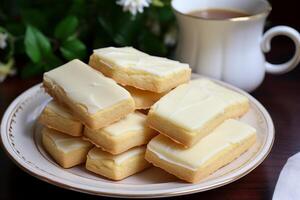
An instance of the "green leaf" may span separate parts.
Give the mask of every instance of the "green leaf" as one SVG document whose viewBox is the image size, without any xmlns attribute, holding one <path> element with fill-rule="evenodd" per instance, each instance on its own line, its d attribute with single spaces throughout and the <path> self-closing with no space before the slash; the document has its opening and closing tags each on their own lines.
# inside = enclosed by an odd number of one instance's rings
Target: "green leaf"
<svg viewBox="0 0 300 200">
<path fill-rule="evenodd" d="M 144 33 L 142 33 L 139 42 L 139 48 L 143 51 L 152 55 L 163 56 L 165 56 L 167 53 L 167 49 L 162 40 L 158 37 L 149 31 L 144 31 Z"/>
<path fill-rule="evenodd" d="M 64 58 L 68 60 L 71 60 L 76 58 L 81 59 L 85 58 L 87 52 L 86 51 L 86 47 L 81 41 L 76 38 L 71 38 L 64 42 L 60 48 L 60 50 Z"/>
<path fill-rule="evenodd" d="M 25 48 L 26 53 L 34 63 L 36 63 L 40 62 L 43 56 L 46 56 L 53 52 L 52 51 L 50 43 L 47 37 L 43 35 L 43 33 L 39 31 L 39 30 L 32 26 L 28 25 L 26 29 L 25 38 L 24 42 Z"/>
<path fill-rule="evenodd" d="M 74 35 L 79 23 L 77 17 L 70 15 L 63 19 L 56 27 L 54 32 L 54 36 L 62 41 L 63 41 L 69 38 L 69 37 Z"/>
<path fill-rule="evenodd" d="M 44 71 L 48 71 L 53 69 L 63 64 L 63 63 L 57 56 L 53 54 L 49 54 L 43 61 L 42 68 L 43 66 Z"/>
<path fill-rule="evenodd" d="M 123 16 L 119 18 L 116 24 L 116 27 L 114 35 L 114 42 L 118 45 L 122 46 L 126 46 L 133 45 L 133 43 L 138 35 L 140 30 L 142 27 L 142 16 L 141 14 L 137 14 L 134 18 L 130 14 L 126 12 Z"/>
<path fill-rule="evenodd" d="M 173 22 L 175 21 L 175 17 L 171 7 L 169 6 L 165 6 L 163 7 L 159 9 L 158 8 L 158 13 L 159 21 L 163 22 L 161 23 Z"/>
<path fill-rule="evenodd" d="M 40 63 L 36 64 L 38 63 L 31 63 L 27 64 L 23 69 L 22 67 L 21 73 L 21 77 L 23 78 L 27 78 L 43 73 L 43 67 Z"/>
<path fill-rule="evenodd" d="M 45 16 L 43 12 L 37 9 L 31 9 L 26 8 L 25 10 L 24 7 L 21 11 L 22 19 L 25 23 L 25 24 L 29 24 L 35 27 L 40 30 L 44 30 L 44 32 L 47 28 L 47 21 Z"/>
<path fill-rule="evenodd" d="M 62 65 L 62 62 L 58 57 L 51 53 L 52 54 L 50 54 L 40 62 L 38 63 L 30 63 L 25 66 L 21 71 L 21 77 L 23 78 L 27 78 L 43 73 L 44 71 L 48 71 L 61 65 Z"/>
<path fill-rule="evenodd" d="M 137 14 L 137 15 L 133 17 L 129 12 L 124 12 L 120 10 L 120 12 L 115 12 L 114 15 L 110 16 L 108 15 L 104 15 L 107 13 L 102 13 L 97 18 L 100 25 L 103 30 L 111 39 L 116 45 L 120 46 L 124 46 L 133 45 L 140 31 L 143 27 L 143 14 Z"/>
<path fill-rule="evenodd" d="M 25 28 L 24 24 L 16 22 L 10 22 L 12 23 L 8 23 L 6 24 L 6 28 L 12 35 L 16 36 L 20 36 L 24 35 L 25 29 Z"/>
<path fill-rule="evenodd" d="M 109 36 L 113 38 L 113 28 L 112 24 L 110 20 L 108 20 L 102 16 L 99 16 L 98 19 L 99 24 L 101 25 L 103 29 Z"/>
<path fill-rule="evenodd" d="M 96 49 L 102 47 L 113 46 L 114 44 L 114 42 L 113 42 L 111 37 L 108 36 L 106 32 L 100 31 L 97 32 L 97 37 L 94 38 L 92 46 L 92 49 Z"/>
<path fill-rule="evenodd" d="M 160 0 L 153 0 L 152 3 L 153 6 L 162 7 L 164 6 L 164 3 Z"/>
<path fill-rule="evenodd" d="M 24 39 L 20 37 L 18 38 L 16 38 L 14 42 L 15 49 L 14 54 L 14 56 L 19 56 L 19 55 L 21 56 L 26 55 L 24 43 Z"/>
<path fill-rule="evenodd" d="M 74 0 L 70 2 L 72 2 L 72 4 L 68 12 L 70 14 L 75 15 L 81 19 L 82 18 L 86 17 L 88 12 L 90 13 L 91 9 L 87 7 L 91 5 L 90 2 L 85 1 L 87 0 Z"/>
</svg>

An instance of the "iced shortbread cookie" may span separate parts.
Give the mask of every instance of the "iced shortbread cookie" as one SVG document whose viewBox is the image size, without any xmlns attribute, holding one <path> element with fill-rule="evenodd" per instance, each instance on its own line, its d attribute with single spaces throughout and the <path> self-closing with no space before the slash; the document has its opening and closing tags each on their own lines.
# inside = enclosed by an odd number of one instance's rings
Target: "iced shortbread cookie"
<svg viewBox="0 0 300 200">
<path fill-rule="evenodd" d="M 134 101 L 127 90 L 126 90 L 117 84 L 111 79 L 106 77 L 102 74 L 79 60 L 75 59 L 62 66 L 48 72 L 44 74 L 43 85 L 47 92 L 56 100 L 61 103 L 66 104 L 79 119 L 81 121 L 87 126 L 93 129 L 96 129 L 104 127 L 122 118 L 134 110 Z"/>
<path fill-rule="evenodd" d="M 245 96 L 221 86 L 207 79 L 198 79 L 189 82 L 191 83 L 181 85 L 170 92 L 153 105 L 149 111 L 147 121 L 149 126 L 155 129 L 182 144 L 189 147 L 211 132 L 215 128 L 225 120 L 229 118 L 234 118 L 239 117 L 248 111 L 249 107 L 249 101 Z"/>
<path fill-rule="evenodd" d="M 72 115 L 68 109 L 60 105 L 52 99 L 47 105 L 44 109 L 39 118 L 39 122 L 45 126 L 59 131 L 72 136 L 82 136 L 83 129 L 83 125 L 82 124 L 77 118 Z"/>
<path fill-rule="evenodd" d="M 147 90 L 159 93 L 165 92 L 177 86 L 190 80 L 191 72 L 189 65 L 165 58 L 148 55 L 131 47 L 123 47 L 121 48 L 109 47 L 94 50 L 94 53 L 91 55 L 89 63 L 92 67 L 100 71 L 107 76 L 112 78 L 122 85 L 129 85 L 143 90 Z"/>
<path fill-rule="evenodd" d="M 89 152 L 87 156 L 86 167 L 88 170 L 100 175 L 101 175 L 113 180 L 120 180 L 139 172 L 150 166 L 150 163 L 147 162 L 144 157 L 146 148 L 144 147 L 136 147 L 129 150 L 118 155 L 113 155 L 109 153 L 105 152 L 100 149 L 95 147 L 91 150 Z"/>
<path fill-rule="evenodd" d="M 135 108 L 138 109 L 148 109 L 157 101 L 168 92 L 158 93 L 145 90 L 141 90 L 130 86 L 124 86 L 124 87 L 131 95 L 135 102 Z"/>
<path fill-rule="evenodd" d="M 146 117 L 143 113 L 135 112 L 128 115 L 124 118 L 119 121 L 104 128 L 96 130 L 92 130 L 88 128 L 85 128 L 84 133 L 84 139 L 87 139 L 101 149 L 113 154 L 119 154 L 133 147 L 140 146 L 148 143 L 153 137 L 157 135 L 157 132 L 146 125 Z"/>
<path fill-rule="evenodd" d="M 237 120 L 229 119 L 216 128 L 212 133 L 205 137 L 190 148 L 185 148 L 181 145 L 162 135 L 160 135 L 151 140 L 147 147 L 146 156 L 145 155 L 146 160 L 183 180 L 194 183 L 197 182 L 206 177 L 220 168 L 231 162 L 252 146 L 256 140 L 256 130 L 250 126 Z"/>
<path fill-rule="evenodd" d="M 92 147 L 93 145 L 90 143 L 81 139 L 81 138 L 69 136 L 54 130 L 45 127 L 42 131 L 42 142 L 45 149 L 51 156 L 56 162 L 64 168 L 68 168 L 84 163 L 86 160 L 86 156 L 88 152 Z"/>
</svg>

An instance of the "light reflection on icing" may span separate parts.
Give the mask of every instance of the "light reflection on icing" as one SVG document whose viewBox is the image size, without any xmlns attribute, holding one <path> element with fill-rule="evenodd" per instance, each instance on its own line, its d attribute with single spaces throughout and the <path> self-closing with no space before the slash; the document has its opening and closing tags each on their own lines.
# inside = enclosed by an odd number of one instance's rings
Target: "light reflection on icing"
<svg viewBox="0 0 300 200">
<path fill-rule="evenodd" d="M 146 125 L 146 116 L 143 114 L 138 112 L 134 112 L 134 113 L 129 114 L 124 118 L 117 122 L 102 129 L 102 130 L 110 135 L 114 136 L 118 136 L 125 133 L 139 131 L 147 129 L 149 129 Z"/>
<path fill-rule="evenodd" d="M 154 113 L 167 119 L 174 123 L 179 125 L 187 130 L 192 131 L 202 127 L 206 123 L 216 117 L 220 114 L 224 113 L 225 109 L 236 104 L 244 102 L 248 102 L 248 99 L 242 95 L 218 85 L 206 79 L 196 79 L 198 80 L 193 80 L 186 84 L 181 85 L 163 97 L 157 102 L 153 105 L 151 109 Z"/>
<path fill-rule="evenodd" d="M 161 159 L 165 160 L 169 162 L 183 167 L 194 171 L 198 170 L 201 166 L 203 164 L 222 151 L 226 151 L 230 152 L 235 147 L 242 144 L 248 139 L 256 135 L 256 130 L 252 127 L 246 124 L 233 119 L 229 119 L 215 129 L 212 133 L 205 137 L 190 148 L 186 148 L 181 145 L 174 142 L 168 138 L 162 135 L 157 136 L 151 140 L 147 147 L 150 151 L 154 153 Z"/>
<path fill-rule="evenodd" d="M 44 74 L 44 79 L 52 82 L 60 86 L 65 91 L 66 95 L 72 99 L 73 101 L 86 107 L 88 112 L 91 114 L 94 114 L 101 110 L 111 106 L 123 100 L 131 98 L 130 94 L 123 88 L 115 83 L 112 79 L 106 77 L 96 70 L 87 65 L 79 60 L 75 59 L 55 69 Z"/>
<path fill-rule="evenodd" d="M 95 54 L 105 63 L 109 66 L 112 67 L 127 68 L 150 73 L 154 75 L 161 76 L 169 75 L 183 70 L 189 69 L 189 65 L 165 58 L 153 56 L 148 55 L 131 47 L 116 48 L 114 47 L 110 47 L 104 48 L 94 50 L 94 54 Z"/>
<path fill-rule="evenodd" d="M 92 146 L 91 143 L 88 142 L 83 140 L 83 139 L 76 137 L 69 136 L 54 130 L 46 128 L 43 129 L 43 134 L 45 134 L 51 139 L 58 149 L 66 153 L 67 153 L 74 150 L 86 147 Z"/>
</svg>

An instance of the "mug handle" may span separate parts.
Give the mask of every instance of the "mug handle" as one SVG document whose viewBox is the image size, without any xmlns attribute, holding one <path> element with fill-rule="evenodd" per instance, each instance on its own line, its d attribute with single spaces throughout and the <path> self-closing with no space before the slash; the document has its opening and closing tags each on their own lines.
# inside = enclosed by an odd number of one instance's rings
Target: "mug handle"
<svg viewBox="0 0 300 200">
<path fill-rule="evenodd" d="M 268 62 L 267 61 L 265 65 L 267 73 L 278 74 L 282 74 L 290 71 L 296 67 L 299 64 L 300 60 L 300 34 L 294 29 L 290 27 L 286 26 L 276 26 L 267 31 L 264 35 L 262 39 L 261 47 L 263 52 L 266 53 L 270 51 L 271 49 L 271 41 L 275 36 L 282 35 L 289 37 L 294 42 L 295 46 L 295 52 L 293 57 L 288 61 L 282 64 L 272 64 Z"/>
</svg>

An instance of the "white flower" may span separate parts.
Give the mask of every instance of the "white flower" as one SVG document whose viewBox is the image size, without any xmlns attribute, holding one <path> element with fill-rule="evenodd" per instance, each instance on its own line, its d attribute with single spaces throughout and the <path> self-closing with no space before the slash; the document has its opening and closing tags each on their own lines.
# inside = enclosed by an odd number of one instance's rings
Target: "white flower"
<svg viewBox="0 0 300 200">
<path fill-rule="evenodd" d="M 177 29 L 175 27 L 171 27 L 173 28 L 170 28 L 168 32 L 165 34 L 164 39 L 164 44 L 168 46 L 174 46 L 176 44 L 177 34 Z"/>
<path fill-rule="evenodd" d="M 0 62 L 0 83 L 4 81 L 7 76 L 12 76 L 16 74 L 16 69 L 13 67 L 14 63 L 14 59 L 11 59 L 6 63 L 5 64 Z"/>
<path fill-rule="evenodd" d="M 149 7 L 151 0 L 118 0 L 117 3 L 119 5 L 123 6 L 123 11 L 129 11 L 132 15 L 136 15 L 138 13 L 136 12 L 142 13 L 144 9 L 144 7 Z"/>
<path fill-rule="evenodd" d="M 8 36 L 6 33 L 1 33 L 0 31 L 0 49 L 5 49 L 7 45 L 7 41 L 6 43 Z"/>
</svg>

